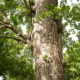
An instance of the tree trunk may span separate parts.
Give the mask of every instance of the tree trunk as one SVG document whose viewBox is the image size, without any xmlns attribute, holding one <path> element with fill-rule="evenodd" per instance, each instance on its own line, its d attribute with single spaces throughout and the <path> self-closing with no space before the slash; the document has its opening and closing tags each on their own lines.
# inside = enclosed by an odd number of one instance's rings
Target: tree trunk
<svg viewBox="0 0 80 80">
<path fill-rule="evenodd" d="M 36 80 L 64 80 L 64 74 L 62 64 L 62 35 L 61 31 L 59 34 L 58 29 L 58 24 L 49 17 L 50 18 L 46 18 L 37 23 L 34 24 L 33 35 L 32 33 L 33 45 L 33 52 L 35 59 L 35 70 Z M 44 12 L 44 6 L 46 2 L 51 3 L 53 3 L 53 5 L 57 6 L 57 1 L 55 0 L 35 0 L 36 13 L 35 17 L 39 15 L 43 10 Z"/>
</svg>

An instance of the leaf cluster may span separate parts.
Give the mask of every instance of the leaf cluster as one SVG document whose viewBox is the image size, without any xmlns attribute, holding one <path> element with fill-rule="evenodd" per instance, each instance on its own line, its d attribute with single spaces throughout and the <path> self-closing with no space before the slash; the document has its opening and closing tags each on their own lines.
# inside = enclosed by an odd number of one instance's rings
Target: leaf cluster
<svg viewBox="0 0 80 80">
<path fill-rule="evenodd" d="M 67 50 L 64 54 L 64 60 L 67 64 L 65 68 L 66 76 L 66 80 L 79 80 L 80 78 L 80 42 L 78 42 L 74 43 L 74 44 L 71 48 L 67 49 Z"/>
<path fill-rule="evenodd" d="M 20 43 L 18 43 L 15 41 L 14 40 L 1 38 L 0 41 L 0 73 L 1 77 L 3 74 L 7 79 L 9 74 L 10 78 L 15 78 L 17 80 L 23 80 L 21 79 L 26 80 L 27 79 L 34 80 L 35 77 L 34 76 L 33 61 L 33 56 L 31 51 L 29 47 L 30 46 L 25 46 L 24 48 L 24 44 Z"/>
</svg>

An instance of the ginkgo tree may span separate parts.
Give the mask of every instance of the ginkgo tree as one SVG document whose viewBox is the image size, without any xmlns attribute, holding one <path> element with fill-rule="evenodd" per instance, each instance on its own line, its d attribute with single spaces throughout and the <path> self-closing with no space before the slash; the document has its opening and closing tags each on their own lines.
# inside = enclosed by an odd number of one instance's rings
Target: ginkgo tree
<svg viewBox="0 0 80 80">
<path fill-rule="evenodd" d="M 80 16 L 79 14 L 80 6 L 74 4 L 72 8 L 66 4 L 66 0 L 62 0 L 60 6 L 58 6 L 58 0 L 17 0 L 0 0 L 0 29 L 2 30 L 6 28 L 6 32 L 5 30 L 2 35 L 0 35 L 1 38 L 4 38 L 13 39 L 19 42 L 21 42 L 27 44 L 31 49 L 34 56 L 35 62 L 35 70 L 36 80 L 65 80 L 65 75 L 63 65 L 62 45 L 62 34 L 63 36 L 63 44 L 67 43 L 65 42 L 67 41 L 71 43 L 71 39 L 68 38 L 68 37 L 70 33 L 71 32 L 67 32 L 65 28 L 67 24 L 69 24 L 76 29 L 80 29 L 79 28 L 78 26 L 80 25 L 79 20 L 80 22 Z M 21 27 L 22 25 L 24 28 L 24 24 L 26 26 L 27 34 L 23 34 Z M 63 25 L 62 26 L 62 21 L 63 17 L 67 22 Z M 65 44 L 69 46 L 71 44 Z"/>
</svg>

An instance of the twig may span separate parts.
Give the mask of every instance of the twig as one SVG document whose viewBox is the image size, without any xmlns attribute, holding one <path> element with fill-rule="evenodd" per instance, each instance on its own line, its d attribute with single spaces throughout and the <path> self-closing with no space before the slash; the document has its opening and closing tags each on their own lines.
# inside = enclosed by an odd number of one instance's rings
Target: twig
<svg viewBox="0 0 80 80">
<path fill-rule="evenodd" d="M 28 10 L 29 9 L 28 5 L 26 1 L 27 0 L 23 0 L 25 4 L 25 6 Z"/>
</svg>

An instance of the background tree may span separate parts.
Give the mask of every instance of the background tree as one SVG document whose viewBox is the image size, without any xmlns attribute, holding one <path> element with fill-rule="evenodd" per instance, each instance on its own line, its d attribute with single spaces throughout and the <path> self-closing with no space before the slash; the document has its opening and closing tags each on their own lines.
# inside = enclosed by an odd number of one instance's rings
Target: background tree
<svg viewBox="0 0 80 80">
<path fill-rule="evenodd" d="M 64 55 L 64 59 L 67 64 L 65 68 L 66 76 L 66 80 L 79 80 L 80 78 L 80 71 L 79 73 L 80 69 L 80 49 L 79 45 L 80 47 L 80 42 L 75 42 L 77 43 L 74 43 L 72 47 L 67 50 Z"/>
</svg>

